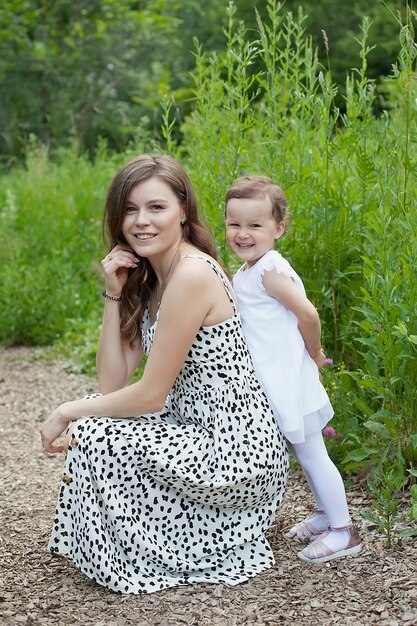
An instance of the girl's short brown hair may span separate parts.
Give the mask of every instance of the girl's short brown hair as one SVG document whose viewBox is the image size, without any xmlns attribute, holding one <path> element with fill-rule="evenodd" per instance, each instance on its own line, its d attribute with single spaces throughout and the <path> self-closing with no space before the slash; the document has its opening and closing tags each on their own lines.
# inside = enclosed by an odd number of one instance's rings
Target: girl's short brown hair
<svg viewBox="0 0 417 626">
<path fill-rule="evenodd" d="M 283 191 L 279 185 L 275 184 L 273 180 L 268 177 L 261 175 L 252 175 L 243 177 L 234 181 L 226 194 L 226 207 L 229 200 L 236 198 L 241 199 L 267 197 L 270 199 L 272 207 L 272 214 L 277 224 L 284 222 L 286 230 L 289 225 L 291 220 L 291 216 L 288 211 L 288 204 Z"/>
</svg>

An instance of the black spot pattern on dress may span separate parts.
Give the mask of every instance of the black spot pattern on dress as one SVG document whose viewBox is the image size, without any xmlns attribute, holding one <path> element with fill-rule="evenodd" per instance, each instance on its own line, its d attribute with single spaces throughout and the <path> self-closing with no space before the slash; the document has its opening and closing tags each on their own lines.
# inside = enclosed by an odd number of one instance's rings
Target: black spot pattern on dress
<svg viewBox="0 0 417 626">
<path fill-rule="evenodd" d="M 162 412 L 124 419 L 91 418 L 79 424 L 74 433 L 79 445 L 68 449 L 64 472 L 72 481 L 61 483 L 49 549 L 69 556 L 80 570 L 98 583 L 118 592 L 140 594 L 197 582 L 237 584 L 272 566 L 275 560 L 264 534 L 271 523 L 283 495 L 288 469 L 286 448 L 261 387 L 255 377 L 241 329 L 239 317 L 237 313 L 224 323 L 200 329 Z M 145 352 L 149 354 L 156 326 L 150 326 L 149 314 L 145 311 L 142 336 Z"/>
</svg>

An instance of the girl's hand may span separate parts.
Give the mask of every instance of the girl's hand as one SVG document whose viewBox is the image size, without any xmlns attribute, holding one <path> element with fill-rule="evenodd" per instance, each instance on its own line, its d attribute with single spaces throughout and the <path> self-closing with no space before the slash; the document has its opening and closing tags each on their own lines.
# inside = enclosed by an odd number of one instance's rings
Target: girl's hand
<svg viewBox="0 0 417 626">
<path fill-rule="evenodd" d="M 322 377 L 320 371 L 325 364 L 326 358 L 326 356 L 323 349 L 320 349 L 319 354 L 318 352 L 315 356 L 311 355 L 317 366 L 319 370 L 319 373 L 320 381 L 322 381 Z"/>
<path fill-rule="evenodd" d="M 130 268 L 136 268 L 139 262 L 138 258 L 130 251 L 121 247 L 120 245 L 116 245 L 106 257 L 101 262 L 105 278 L 105 287 L 108 294 L 116 297 L 120 297 L 124 285 L 128 277 L 128 272 Z"/>
<path fill-rule="evenodd" d="M 320 349 L 319 353 L 314 356 L 313 357 L 314 362 L 315 360 L 317 366 L 319 369 L 320 371 L 325 364 L 326 360 L 326 356 L 323 349 Z"/>
<path fill-rule="evenodd" d="M 63 452 L 66 448 L 66 446 L 62 444 L 59 445 L 55 444 L 56 441 L 67 428 L 69 423 L 71 420 L 69 408 L 70 403 L 64 403 L 57 408 L 45 421 L 42 425 L 40 429 L 43 451 L 51 453 L 58 453 Z"/>
</svg>

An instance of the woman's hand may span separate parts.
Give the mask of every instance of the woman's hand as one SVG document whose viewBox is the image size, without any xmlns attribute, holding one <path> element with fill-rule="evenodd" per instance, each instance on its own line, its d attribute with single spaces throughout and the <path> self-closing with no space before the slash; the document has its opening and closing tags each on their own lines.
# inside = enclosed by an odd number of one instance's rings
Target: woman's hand
<svg viewBox="0 0 417 626">
<path fill-rule="evenodd" d="M 120 297 L 124 285 L 128 277 L 128 273 L 129 269 L 137 267 L 139 260 L 134 254 L 133 252 L 123 248 L 119 245 L 116 245 L 106 257 L 101 262 L 102 267 L 104 272 L 106 292 L 115 297 Z"/>
<path fill-rule="evenodd" d="M 51 453 L 60 453 L 67 449 L 63 443 L 59 445 L 55 444 L 56 440 L 60 437 L 67 428 L 73 417 L 70 416 L 70 403 L 65 403 L 61 405 L 45 420 L 40 429 L 43 451 Z"/>
</svg>

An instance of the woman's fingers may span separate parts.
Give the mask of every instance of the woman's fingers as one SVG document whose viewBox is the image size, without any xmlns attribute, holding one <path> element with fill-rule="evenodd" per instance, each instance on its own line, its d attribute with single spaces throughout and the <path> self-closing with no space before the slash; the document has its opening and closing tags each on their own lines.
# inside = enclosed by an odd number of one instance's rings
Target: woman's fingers
<svg viewBox="0 0 417 626">
<path fill-rule="evenodd" d="M 105 271 L 114 272 L 121 268 L 129 268 L 136 267 L 139 261 L 134 254 L 124 250 L 120 250 L 114 251 L 113 249 L 101 262 L 102 266 Z"/>
<path fill-rule="evenodd" d="M 51 453 L 60 453 L 64 451 L 65 450 L 65 446 L 61 444 L 57 445 L 54 444 L 54 441 L 49 441 L 47 437 L 43 435 L 41 431 L 41 435 L 42 447 L 44 451 L 44 452 Z"/>
<path fill-rule="evenodd" d="M 44 452 L 51 453 L 61 453 L 65 451 L 65 447 L 62 445 L 56 445 L 50 444 L 42 449 L 44 449 Z"/>
<path fill-rule="evenodd" d="M 69 419 L 65 415 L 65 409 L 67 402 L 55 409 L 51 415 L 44 421 L 40 428 L 40 432 L 43 450 L 46 452 L 54 453 L 63 452 L 65 447 L 61 444 L 56 444 L 68 426 Z"/>
<path fill-rule="evenodd" d="M 126 250 L 116 246 L 101 262 L 102 268 L 105 276 L 106 286 L 106 290 L 114 294 L 118 295 L 121 291 L 127 279 L 129 269 L 133 269 L 137 267 L 139 261 L 134 254 Z"/>
</svg>

